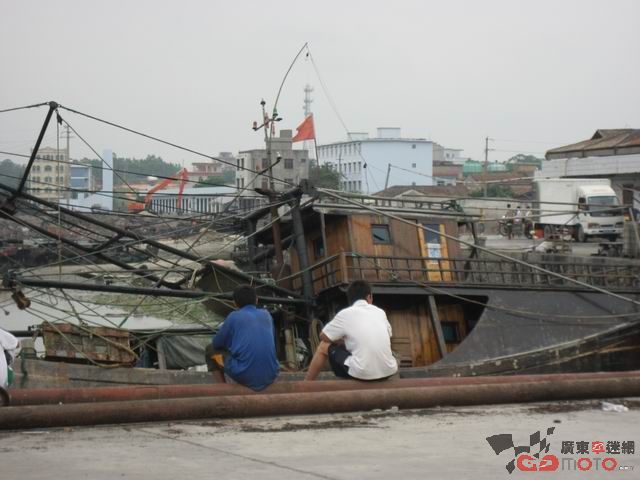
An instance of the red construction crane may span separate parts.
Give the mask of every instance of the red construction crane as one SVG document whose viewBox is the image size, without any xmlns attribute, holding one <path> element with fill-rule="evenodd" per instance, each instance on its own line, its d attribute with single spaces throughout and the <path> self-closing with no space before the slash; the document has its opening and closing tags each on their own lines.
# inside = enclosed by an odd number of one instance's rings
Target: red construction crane
<svg viewBox="0 0 640 480">
<path fill-rule="evenodd" d="M 184 168 L 171 178 L 167 178 L 150 189 L 148 191 L 145 196 L 144 203 L 138 202 L 131 202 L 128 207 L 130 211 L 140 211 L 146 209 L 148 210 L 154 194 L 158 191 L 167 188 L 174 182 L 179 181 L 179 188 L 176 206 L 179 211 L 182 207 L 182 197 L 185 186 L 189 179 L 188 174 L 188 170 Z"/>
</svg>

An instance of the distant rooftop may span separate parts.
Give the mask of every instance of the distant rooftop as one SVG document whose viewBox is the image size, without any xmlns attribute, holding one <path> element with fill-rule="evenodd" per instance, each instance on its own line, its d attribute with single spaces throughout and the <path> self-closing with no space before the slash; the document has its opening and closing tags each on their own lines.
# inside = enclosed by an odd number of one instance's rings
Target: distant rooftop
<svg viewBox="0 0 640 480">
<path fill-rule="evenodd" d="M 371 138 L 368 132 L 348 132 L 346 140 L 327 143 L 319 146 L 320 147 L 331 145 L 336 145 L 357 142 L 380 142 L 389 141 L 412 142 L 426 142 L 433 143 L 432 141 L 424 138 L 403 138 L 401 134 L 401 127 L 378 127 L 376 133 L 376 137 Z"/>
<path fill-rule="evenodd" d="M 629 154 L 640 153 L 640 129 L 625 128 L 625 129 L 598 129 L 591 138 L 577 143 L 552 149 L 546 152 L 546 159 L 598 156 L 625 155 Z"/>
<path fill-rule="evenodd" d="M 453 197 L 467 196 L 469 192 L 468 188 L 462 184 L 455 184 L 457 185 L 441 186 L 407 185 L 403 186 L 392 186 L 375 194 L 376 196 L 389 197 L 394 198 L 401 195 L 415 195 Z"/>
</svg>

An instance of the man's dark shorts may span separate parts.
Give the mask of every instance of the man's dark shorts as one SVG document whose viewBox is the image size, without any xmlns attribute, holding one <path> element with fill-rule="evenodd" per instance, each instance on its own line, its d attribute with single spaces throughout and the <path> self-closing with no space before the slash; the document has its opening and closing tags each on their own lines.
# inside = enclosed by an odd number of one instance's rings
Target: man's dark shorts
<svg viewBox="0 0 640 480">
<path fill-rule="evenodd" d="M 348 373 L 349 367 L 344 363 L 351 354 L 343 345 L 330 344 L 328 351 L 328 356 L 330 365 L 332 370 L 337 377 L 362 381 L 383 381 L 391 377 L 385 377 L 378 379 L 364 380 L 352 376 Z"/>
<path fill-rule="evenodd" d="M 351 354 L 346 349 L 344 346 L 340 345 L 330 344 L 328 351 L 328 356 L 330 365 L 332 370 L 336 376 L 343 378 L 354 378 L 349 375 L 348 370 L 348 366 L 345 365 L 345 362 Z"/>
</svg>

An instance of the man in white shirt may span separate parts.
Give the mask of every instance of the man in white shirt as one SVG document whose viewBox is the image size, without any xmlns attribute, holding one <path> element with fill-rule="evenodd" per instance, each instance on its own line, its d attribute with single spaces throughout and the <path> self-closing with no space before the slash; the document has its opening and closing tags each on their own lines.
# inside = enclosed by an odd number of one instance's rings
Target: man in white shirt
<svg viewBox="0 0 640 480">
<path fill-rule="evenodd" d="M 20 346 L 19 340 L 10 333 L 0 328 L 0 388 L 4 388 L 8 387 L 8 364 L 12 362 L 19 352 Z"/>
<path fill-rule="evenodd" d="M 385 379 L 395 374 L 399 368 L 391 349 L 392 330 L 384 311 L 372 304 L 371 286 L 366 281 L 355 281 L 348 287 L 347 296 L 351 306 L 342 310 L 325 326 L 320 335 L 320 343 L 309 367 L 305 380 L 315 380 L 328 358 L 332 369 L 336 376 L 368 381 Z"/>
</svg>

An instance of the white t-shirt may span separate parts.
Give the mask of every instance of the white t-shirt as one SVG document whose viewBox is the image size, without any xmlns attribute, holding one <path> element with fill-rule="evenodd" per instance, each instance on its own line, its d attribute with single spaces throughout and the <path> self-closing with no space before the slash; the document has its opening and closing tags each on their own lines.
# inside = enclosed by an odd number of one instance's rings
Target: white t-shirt
<svg viewBox="0 0 640 480">
<path fill-rule="evenodd" d="M 4 352 L 7 351 L 14 359 L 19 350 L 19 341 L 10 333 L 0 329 L 0 387 L 7 388 L 8 377 L 8 373 L 6 360 Z"/>
<path fill-rule="evenodd" d="M 343 338 L 346 348 L 351 354 L 345 362 L 349 369 L 349 376 L 365 380 L 377 379 L 387 377 L 396 373 L 398 368 L 396 360 L 392 354 L 390 339 L 392 335 L 392 330 L 384 311 L 364 300 L 358 300 L 353 305 L 338 312 L 332 321 L 327 324 L 322 331 L 332 342 Z"/>
</svg>

